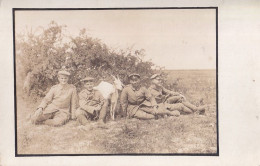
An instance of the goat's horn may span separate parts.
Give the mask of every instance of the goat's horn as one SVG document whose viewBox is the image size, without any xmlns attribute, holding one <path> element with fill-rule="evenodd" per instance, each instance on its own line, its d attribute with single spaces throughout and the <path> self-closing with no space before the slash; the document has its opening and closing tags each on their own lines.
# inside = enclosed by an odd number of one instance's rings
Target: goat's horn
<svg viewBox="0 0 260 166">
<path fill-rule="evenodd" d="M 110 75 L 115 79 L 117 78 L 113 75 Z"/>
</svg>

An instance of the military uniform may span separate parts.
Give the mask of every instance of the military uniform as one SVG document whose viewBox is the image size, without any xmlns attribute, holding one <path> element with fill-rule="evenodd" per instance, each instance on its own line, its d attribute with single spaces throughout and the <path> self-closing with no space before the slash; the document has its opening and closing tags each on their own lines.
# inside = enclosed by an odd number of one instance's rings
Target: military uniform
<svg viewBox="0 0 260 166">
<path fill-rule="evenodd" d="M 104 99 L 104 98 L 100 92 L 96 90 L 88 91 L 86 88 L 79 93 L 79 106 L 80 106 L 76 111 L 76 116 L 80 124 L 81 123 L 83 125 L 87 124 L 89 120 L 96 120 L 98 119 L 104 122 L 105 120 L 108 108 L 108 101 Z M 82 80 L 83 81 L 90 81 L 92 82 L 94 78 L 90 77 L 88 77 Z M 100 110 L 96 110 L 96 108 L 99 104 L 101 107 L 101 109 Z"/>
<path fill-rule="evenodd" d="M 106 116 L 108 105 L 108 103 L 103 97 L 99 91 L 94 90 L 91 92 L 85 89 L 86 90 L 81 91 L 79 95 L 79 106 L 80 106 L 76 111 L 76 116 L 80 123 L 84 125 L 85 124 L 88 122 L 85 120 L 95 120 L 100 119 L 104 121 Z M 100 112 L 96 112 L 95 108 L 98 106 L 99 104 L 101 107 L 101 108 Z"/>
<path fill-rule="evenodd" d="M 204 107 L 199 108 L 187 101 L 183 96 L 176 92 L 171 91 L 161 86 L 162 87 L 159 87 L 154 84 L 153 84 L 148 88 L 151 94 L 156 100 L 156 101 L 159 105 L 159 110 L 167 109 L 171 111 L 179 111 L 182 113 L 189 114 L 198 111 L 202 112 L 206 110 L 205 109 Z M 160 80 L 160 75 L 156 74 L 152 76 L 151 79 L 156 79 L 159 77 Z"/>
<path fill-rule="evenodd" d="M 155 118 L 154 113 L 155 115 L 155 112 L 153 108 L 156 104 L 156 102 L 149 92 L 145 87 L 142 87 L 138 89 L 136 89 L 130 84 L 123 89 L 123 90 L 121 94 L 120 100 L 123 111 L 125 111 L 126 112 L 128 117 L 130 118 L 134 117 L 140 119 L 151 119 Z"/>
<path fill-rule="evenodd" d="M 156 85 L 151 85 L 148 89 L 153 97 L 154 97 L 156 101 L 159 106 L 158 109 L 161 110 L 166 110 L 166 109 L 171 111 L 175 111 L 177 116 L 178 114 L 176 111 L 188 113 L 192 113 L 192 110 L 191 110 L 183 105 L 182 102 L 184 99 L 180 96 L 173 92 L 166 89 L 162 87 L 161 88 L 154 86 Z M 176 96 L 171 96 L 174 95 Z"/>
<path fill-rule="evenodd" d="M 42 108 L 43 110 L 42 114 L 41 114 L 36 117 L 35 124 L 43 122 L 46 124 L 56 126 L 62 125 L 65 124 L 71 117 L 72 119 L 75 117 L 75 113 L 77 106 L 77 95 L 76 88 L 75 86 L 70 84 L 64 85 L 64 86 L 60 84 L 53 86 L 44 98 L 38 108 Z"/>
</svg>

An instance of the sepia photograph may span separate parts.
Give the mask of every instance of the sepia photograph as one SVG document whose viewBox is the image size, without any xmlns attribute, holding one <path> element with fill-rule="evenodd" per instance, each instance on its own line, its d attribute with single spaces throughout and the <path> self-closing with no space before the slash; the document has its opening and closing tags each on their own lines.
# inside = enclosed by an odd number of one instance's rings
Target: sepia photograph
<svg viewBox="0 0 260 166">
<path fill-rule="evenodd" d="M 183 8 L 172 8 L 83 8 L 79 9 L 59 8 L 35 9 L 13 8 L 15 104 L 15 156 L 90 155 L 188 155 L 219 156 L 218 123 L 218 31 L 218 19 L 217 7 Z"/>
</svg>

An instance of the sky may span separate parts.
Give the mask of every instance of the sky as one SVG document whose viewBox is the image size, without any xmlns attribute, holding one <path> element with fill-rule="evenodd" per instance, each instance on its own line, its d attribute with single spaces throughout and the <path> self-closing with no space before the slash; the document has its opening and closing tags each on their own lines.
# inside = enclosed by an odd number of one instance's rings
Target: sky
<svg viewBox="0 0 260 166">
<path fill-rule="evenodd" d="M 151 10 L 78 10 L 40 11 L 15 11 L 15 29 L 16 33 L 22 33 L 32 28 L 33 32 L 39 30 L 39 27 L 47 27 L 50 22 L 54 21 L 60 25 L 67 25 L 65 33 L 76 37 L 81 29 L 85 28 L 90 36 L 99 39 L 110 47 L 116 49 L 125 49 L 131 47 L 135 49 L 145 49 L 145 55 L 144 60 L 151 60 L 153 63 L 166 69 L 216 69 L 216 17 L 214 9 L 162 9 Z"/>
</svg>

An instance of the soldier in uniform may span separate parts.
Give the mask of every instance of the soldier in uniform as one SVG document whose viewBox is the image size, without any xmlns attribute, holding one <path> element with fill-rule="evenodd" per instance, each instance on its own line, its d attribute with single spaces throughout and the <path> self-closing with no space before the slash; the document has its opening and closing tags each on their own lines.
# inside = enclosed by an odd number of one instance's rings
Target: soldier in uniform
<svg viewBox="0 0 260 166">
<path fill-rule="evenodd" d="M 39 124 L 43 123 L 47 125 L 54 126 L 60 126 L 64 124 L 69 121 L 70 118 L 75 120 L 75 113 L 77 106 L 77 93 L 76 88 L 74 85 L 68 84 L 70 73 L 64 70 L 62 70 L 58 72 L 58 76 L 59 84 L 53 86 L 44 98 L 33 115 L 31 116 L 31 120 L 33 124 Z"/>
<path fill-rule="evenodd" d="M 93 84 L 94 78 L 90 77 L 86 77 L 86 78 L 82 80 L 85 84 L 84 85 L 85 89 L 80 92 L 79 95 L 79 106 L 80 106 L 76 111 L 76 117 L 79 123 L 83 125 L 85 125 L 90 122 L 88 121 L 94 120 L 98 120 L 98 123 L 103 124 L 104 124 L 106 116 L 108 109 L 108 101 L 103 98 L 102 94 L 98 91 L 93 89 L 94 83 Z"/>
<path fill-rule="evenodd" d="M 121 94 L 120 101 L 123 111 L 123 112 L 127 113 L 128 118 L 134 118 L 146 120 L 156 118 L 157 115 L 167 115 L 176 116 L 176 114 L 170 111 L 166 110 L 157 110 L 158 106 L 154 98 L 145 87 L 141 86 L 140 81 L 140 75 L 138 74 L 133 74 L 129 75 L 130 84 L 126 86 L 123 90 Z"/>
<path fill-rule="evenodd" d="M 194 105 L 187 101 L 185 97 L 181 94 L 180 93 L 171 91 L 167 89 L 162 86 L 161 77 L 160 75 L 156 74 L 154 74 L 151 78 L 152 84 L 149 88 L 149 90 L 151 94 L 155 99 L 158 105 L 159 105 L 159 109 L 166 109 L 172 111 L 178 111 L 181 113 L 188 114 L 192 113 L 197 112 L 201 114 L 205 113 L 205 106 L 198 107 Z"/>
</svg>

